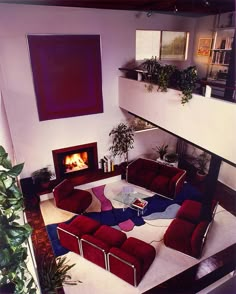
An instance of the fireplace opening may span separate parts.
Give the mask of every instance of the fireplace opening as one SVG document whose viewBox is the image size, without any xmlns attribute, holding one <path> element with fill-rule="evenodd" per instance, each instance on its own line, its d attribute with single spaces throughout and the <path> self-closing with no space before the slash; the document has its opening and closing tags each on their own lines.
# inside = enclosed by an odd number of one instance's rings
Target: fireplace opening
<svg viewBox="0 0 236 294">
<path fill-rule="evenodd" d="M 97 143 L 91 143 L 87 144 L 69 147 L 61 149 L 53 150 L 52 152 L 53 154 L 54 166 L 57 179 L 62 179 L 81 174 L 84 174 L 88 172 L 94 171 L 98 169 L 97 152 Z"/>
</svg>

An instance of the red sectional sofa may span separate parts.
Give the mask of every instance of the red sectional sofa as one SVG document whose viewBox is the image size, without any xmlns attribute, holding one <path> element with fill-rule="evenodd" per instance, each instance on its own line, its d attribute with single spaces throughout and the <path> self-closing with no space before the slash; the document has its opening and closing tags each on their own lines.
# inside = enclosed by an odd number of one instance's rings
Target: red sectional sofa
<svg viewBox="0 0 236 294">
<path fill-rule="evenodd" d="M 200 258 L 202 253 L 203 247 L 205 243 L 207 235 L 213 219 L 217 206 L 217 202 L 213 200 L 212 207 L 212 220 L 201 220 L 201 213 L 202 203 L 192 200 L 185 200 L 178 212 L 175 219 L 171 223 L 167 229 L 164 235 L 164 243 L 166 246 L 196 258 Z"/>
<path fill-rule="evenodd" d="M 186 171 L 172 166 L 162 164 L 156 161 L 148 159 L 139 158 L 128 165 L 127 170 L 127 182 L 137 185 L 152 191 L 169 198 L 173 199 L 181 190 L 183 186 L 185 179 L 186 175 Z"/>
<path fill-rule="evenodd" d="M 62 246 L 82 256 L 92 262 L 116 275 L 122 279 L 136 287 L 139 283 L 151 265 L 155 257 L 156 252 L 153 246 L 143 241 L 133 237 L 127 238 L 126 234 L 120 231 L 106 225 L 102 225 L 98 222 L 92 219 L 82 215 L 79 215 L 68 224 L 62 223 L 57 225 L 57 234 Z"/>
</svg>

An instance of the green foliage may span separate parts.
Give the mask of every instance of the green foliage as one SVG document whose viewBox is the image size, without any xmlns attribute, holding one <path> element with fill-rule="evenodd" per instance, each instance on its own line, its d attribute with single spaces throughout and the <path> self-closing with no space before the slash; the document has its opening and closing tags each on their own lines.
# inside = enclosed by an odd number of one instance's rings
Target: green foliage
<svg viewBox="0 0 236 294">
<path fill-rule="evenodd" d="M 156 58 L 152 58 L 152 59 L 146 61 L 143 65 L 143 69 L 145 70 L 144 75 L 144 80 L 148 82 L 149 83 L 147 87 L 148 91 L 152 91 L 153 87 L 153 84 L 159 85 L 157 91 L 161 90 L 162 92 L 166 92 L 169 85 L 170 78 L 173 73 L 175 70 L 175 66 L 169 65 L 165 65 L 163 66 L 157 62 Z"/>
<path fill-rule="evenodd" d="M 68 265 L 66 261 L 66 257 L 60 257 L 56 258 L 56 259 L 48 254 L 46 254 L 42 260 L 39 269 L 39 275 L 41 286 L 43 293 L 52 294 L 57 293 L 57 290 L 62 287 L 63 284 L 76 285 L 76 284 L 81 281 L 70 281 L 71 277 L 71 276 L 66 273 L 76 264 Z"/>
<path fill-rule="evenodd" d="M 181 102 L 183 105 L 188 102 L 192 97 L 192 93 L 195 87 L 197 79 L 197 71 L 195 66 L 191 66 L 183 70 L 178 70 L 175 66 L 169 65 L 162 65 L 155 59 L 157 58 L 153 58 L 145 61 L 141 66 L 144 71 L 144 81 L 148 82 L 148 85 L 144 85 L 150 93 L 153 89 L 154 85 L 158 86 L 157 91 L 161 90 L 162 92 L 166 92 L 168 87 L 171 87 L 179 89 L 182 91 Z"/>
<path fill-rule="evenodd" d="M 26 242 L 31 233 L 31 228 L 28 224 L 20 225 L 17 221 L 19 218 L 19 213 L 23 211 L 23 196 L 17 184 L 17 177 L 22 171 L 24 164 L 20 164 L 13 166 L 12 165 L 4 148 L 0 145 L 0 286 L 5 284 L 12 283 L 15 285 L 15 293 L 19 294 L 24 293 L 36 293 L 32 276 L 28 271 L 26 263 L 27 253 Z"/>
<path fill-rule="evenodd" d="M 183 105 L 188 102 L 189 102 L 190 99 L 192 99 L 192 93 L 195 87 L 196 82 L 198 77 L 197 76 L 197 71 L 195 66 L 191 66 L 181 72 L 180 77 L 179 85 L 180 89 L 182 92 L 182 98 L 181 102 Z"/>
<path fill-rule="evenodd" d="M 207 173 L 207 165 L 210 160 L 210 155 L 208 153 L 204 152 L 201 153 L 195 158 L 194 162 L 197 168 L 199 173 L 203 175 Z"/>
<path fill-rule="evenodd" d="M 164 155 L 167 153 L 168 145 L 162 144 L 161 146 L 157 146 L 154 148 L 153 148 L 158 154 L 159 152 L 160 158 L 161 159 L 163 159 Z"/>
<path fill-rule="evenodd" d="M 50 171 L 48 167 L 47 167 L 40 169 L 35 171 L 35 172 L 32 173 L 32 177 L 35 184 L 38 184 L 45 183 L 49 182 L 53 175 L 51 171 Z"/>
<path fill-rule="evenodd" d="M 134 133 L 132 127 L 129 126 L 121 122 L 118 126 L 113 128 L 109 134 L 109 136 L 112 136 L 112 145 L 109 149 L 112 153 L 114 157 L 118 155 L 119 156 L 125 155 L 125 161 L 128 162 L 128 152 L 129 150 L 134 148 L 133 143 L 134 145 Z"/>
</svg>

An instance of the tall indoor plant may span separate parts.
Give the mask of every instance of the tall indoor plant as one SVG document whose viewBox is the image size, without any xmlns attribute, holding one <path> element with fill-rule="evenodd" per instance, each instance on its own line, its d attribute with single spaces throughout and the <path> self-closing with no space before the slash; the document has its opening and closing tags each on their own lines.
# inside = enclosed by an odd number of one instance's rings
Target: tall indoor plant
<svg viewBox="0 0 236 294">
<path fill-rule="evenodd" d="M 29 293 L 31 294 L 36 293 L 36 290 L 33 278 L 28 270 L 26 261 L 27 257 L 27 248 L 26 243 L 31 233 L 31 227 L 27 224 L 22 225 L 19 223 L 20 213 L 22 213 L 24 208 L 23 199 L 23 195 L 18 187 L 17 180 L 18 175 L 21 173 L 24 164 L 18 164 L 13 167 L 4 148 L 0 145 L 0 287 L 6 287 L 6 285 L 13 285 L 14 293 L 20 294 L 23 293 Z"/>
<path fill-rule="evenodd" d="M 125 158 L 125 162 L 128 163 L 128 152 L 129 150 L 134 148 L 133 143 L 134 145 L 134 133 L 133 128 L 128 125 L 124 123 L 120 123 L 120 124 L 112 129 L 109 134 L 112 138 L 112 145 L 109 149 L 114 157 L 118 155 L 119 156 L 123 156 L 123 154 Z"/>
</svg>

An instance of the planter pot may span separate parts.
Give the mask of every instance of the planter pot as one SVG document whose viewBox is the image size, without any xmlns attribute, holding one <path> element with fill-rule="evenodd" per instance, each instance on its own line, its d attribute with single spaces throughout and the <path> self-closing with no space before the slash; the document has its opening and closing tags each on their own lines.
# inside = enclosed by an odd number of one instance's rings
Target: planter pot
<svg viewBox="0 0 236 294">
<path fill-rule="evenodd" d="M 196 181 L 199 182 L 203 182 L 206 178 L 207 174 L 203 174 L 198 171 L 196 173 Z"/>
</svg>

